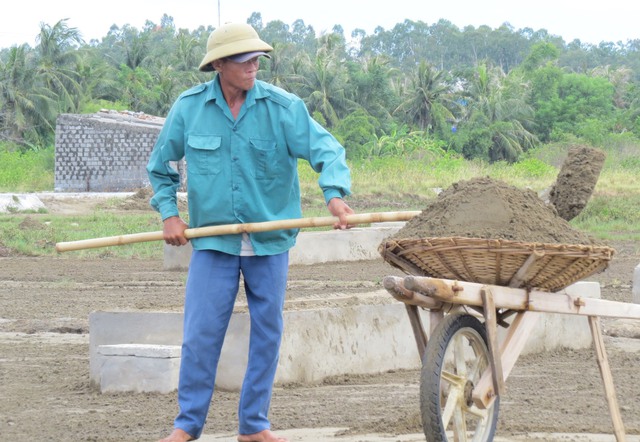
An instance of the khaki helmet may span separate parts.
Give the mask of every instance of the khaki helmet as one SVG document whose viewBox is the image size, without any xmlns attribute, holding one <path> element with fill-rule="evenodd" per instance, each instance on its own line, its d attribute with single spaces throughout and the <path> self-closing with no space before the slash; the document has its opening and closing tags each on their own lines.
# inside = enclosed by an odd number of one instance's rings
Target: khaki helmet
<svg viewBox="0 0 640 442">
<path fill-rule="evenodd" d="M 207 42 L 207 52 L 199 66 L 199 71 L 213 71 L 211 63 L 216 60 L 226 57 L 251 52 L 259 52 L 259 55 L 265 55 L 274 49 L 270 45 L 260 39 L 253 27 L 247 24 L 239 23 L 227 23 L 214 30 L 210 35 Z"/>
</svg>

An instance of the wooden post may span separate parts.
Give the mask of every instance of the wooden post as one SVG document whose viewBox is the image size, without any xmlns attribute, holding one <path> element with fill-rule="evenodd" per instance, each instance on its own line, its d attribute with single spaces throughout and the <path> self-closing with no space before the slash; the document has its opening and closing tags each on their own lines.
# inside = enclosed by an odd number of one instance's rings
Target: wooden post
<svg viewBox="0 0 640 442">
<path fill-rule="evenodd" d="M 490 366 L 492 373 L 494 390 L 496 395 L 499 396 L 505 392 L 505 381 L 503 373 L 501 356 L 498 345 L 497 332 L 497 317 L 496 307 L 490 290 L 487 288 L 481 290 L 481 295 L 483 300 L 484 308 L 485 327 L 487 332 L 488 348 L 490 355 Z"/>
<path fill-rule="evenodd" d="M 608 404 L 611 417 L 617 442 L 623 442 L 626 440 L 625 431 L 618 404 L 612 375 L 609 364 L 601 331 L 600 318 L 597 316 L 589 316 L 588 318 L 594 344 L 598 364 L 603 381 L 605 392 L 605 396 Z"/>
<path fill-rule="evenodd" d="M 420 315 L 420 313 L 417 306 L 408 304 L 405 304 L 405 306 L 410 322 L 416 342 L 417 347 L 421 362 L 424 362 L 426 352 L 426 348 L 428 341 Z"/>
<path fill-rule="evenodd" d="M 528 339 L 532 330 L 540 315 L 534 312 L 518 312 L 515 317 L 508 330 L 507 335 L 503 341 L 500 350 L 503 378 L 507 379 Z M 473 391 L 472 396 L 474 402 L 479 409 L 486 409 L 494 402 L 496 395 L 493 385 L 492 373 L 490 369 L 486 369 Z"/>
</svg>

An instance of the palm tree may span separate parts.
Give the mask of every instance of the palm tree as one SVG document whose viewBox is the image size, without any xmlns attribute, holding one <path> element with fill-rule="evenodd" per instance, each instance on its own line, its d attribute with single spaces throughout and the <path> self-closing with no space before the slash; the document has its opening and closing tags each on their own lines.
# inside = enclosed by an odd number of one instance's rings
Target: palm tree
<svg viewBox="0 0 640 442">
<path fill-rule="evenodd" d="M 176 61 L 174 68 L 181 71 L 192 71 L 194 67 L 197 67 L 199 63 L 202 50 L 199 40 L 183 30 L 180 30 L 176 36 L 176 49 L 175 53 Z"/>
<path fill-rule="evenodd" d="M 409 80 L 409 84 L 404 88 L 403 101 L 393 112 L 404 114 L 409 124 L 417 126 L 420 131 L 433 132 L 438 121 L 450 120 L 454 118 L 452 111 L 455 105 L 453 98 L 453 86 L 446 78 L 445 72 L 436 70 L 432 65 L 422 61 Z"/>
<path fill-rule="evenodd" d="M 21 145 L 26 150 L 39 143 L 53 132 L 55 118 L 57 114 L 56 109 L 56 95 L 39 81 L 38 73 L 29 64 L 29 49 L 27 45 L 12 47 L 9 51 L 6 63 L 0 63 L 0 138 Z"/>
<path fill-rule="evenodd" d="M 346 116 L 349 111 L 358 108 L 357 104 L 348 98 L 346 93 L 348 77 L 343 57 L 344 53 L 344 42 L 338 34 L 329 34 L 321 38 L 322 43 L 304 79 L 304 87 L 308 93 L 306 96 L 305 101 L 311 113 L 318 112 L 322 114 L 329 127 L 334 127 L 342 117 Z"/>
<path fill-rule="evenodd" d="M 58 96 L 60 112 L 76 111 L 78 104 L 78 97 L 81 95 L 77 72 L 77 65 L 79 58 L 79 53 L 76 49 L 83 41 L 77 28 L 71 28 L 66 24 L 67 18 L 59 21 L 53 26 L 42 23 L 40 32 L 36 39 L 36 49 L 38 56 L 36 69 L 40 80 L 48 88 Z"/>
<path fill-rule="evenodd" d="M 351 72 L 350 75 L 350 98 L 382 123 L 391 119 L 391 109 L 396 107 L 397 100 L 392 88 L 392 78 L 400 72 L 397 68 L 392 67 L 388 57 L 380 55 L 365 58 L 361 63 L 350 63 Z"/>
<path fill-rule="evenodd" d="M 466 115 L 461 126 L 467 125 L 467 131 L 476 131 L 485 135 L 489 141 L 489 147 L 486 153 L 489 160 L 494 161 L 506 160 L 512 162 L 517 160 L 521 153 L 536 146 L 538 142 L 537 137 L 529 130 L 533 125 L 534 111 L 526 102 L 525 97 L 527 86 L 517 74 L 507 75 L 498 67 L 491 68 L 483 63 L 478 66 L 468 84 L 468 93 L 469 103 Z M 471 140 L 471 143 L 484 144 L 478 140 Z"/>
</svg>

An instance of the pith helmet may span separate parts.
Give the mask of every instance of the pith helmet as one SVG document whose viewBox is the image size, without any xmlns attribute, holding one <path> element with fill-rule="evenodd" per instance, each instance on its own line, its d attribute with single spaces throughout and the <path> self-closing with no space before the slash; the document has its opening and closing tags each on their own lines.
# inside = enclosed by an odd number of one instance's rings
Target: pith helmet
<svg viewBox="0 0 640 442">
<path fill-rule="evenodd" d="M 199 66 L 199 71 L 212 71 L 211 62 L 229 56 L 243 53 L 260 51 L 263 52 L 269 52 L 273 50 L 271 46 L 260 39 L 256 31 L 250 25 L 241 23 L 227 23 L 214 30 L 210 35 L 207 42 L 207 52 Z"/>
</svg>

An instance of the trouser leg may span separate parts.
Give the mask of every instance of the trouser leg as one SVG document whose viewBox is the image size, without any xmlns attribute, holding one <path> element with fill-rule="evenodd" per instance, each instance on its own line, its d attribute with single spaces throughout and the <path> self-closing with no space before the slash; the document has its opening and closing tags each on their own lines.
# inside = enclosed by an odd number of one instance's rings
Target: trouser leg
<svg viewBox="0 0 640 442">
<path fill-rule="evenodd" d="M 270 428 L 268 416 L 273 384 L 277 367 L 283 326 L 283 309 L 288 269 L 288 252 L 281 255 L 241 257 L 241 264 L 251 321 L 248 365 L 243 382 L 239 406 L 239 434 L 252 434 Z"/>
<path fill-rule="evenodd" d="M 179 413 L 175 420 L 175 427 L 183 430 L 195 437 L 200 437 L 205 423 L 214 389 L 217 367 L 225 335 L 231 316 L 239 284 L 239 257 L 214 251 L 201 251 L 195 250 L 191 258 L 186 286 L 184 317 L 184 331 L 178 392 Z"/>
</svg>

